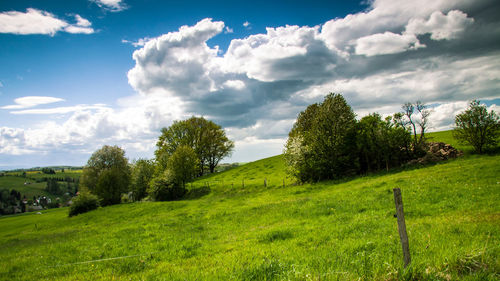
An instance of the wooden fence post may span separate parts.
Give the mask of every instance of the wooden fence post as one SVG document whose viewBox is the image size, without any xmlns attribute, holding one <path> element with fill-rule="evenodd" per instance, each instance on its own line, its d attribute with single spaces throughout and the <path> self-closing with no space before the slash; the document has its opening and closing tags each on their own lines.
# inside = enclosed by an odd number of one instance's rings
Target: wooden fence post
<svg viewBox="0 0 500 281">
<path fill-rule="evenodd" d="M 267 187 L 267 178 L 265 178 L 264 181 L 264 187 Z"/>
<path fill-rule="evenodd" d="M 402 197 L 400 188 L 394 188 L 393 190 L 395 203 L 399 234 L 402 246 L 404 262 L 405 269 L 411 261 L 410 253 L 409 248 L 409 242 L 407 234 L 404 216 Z"/>
</svg>

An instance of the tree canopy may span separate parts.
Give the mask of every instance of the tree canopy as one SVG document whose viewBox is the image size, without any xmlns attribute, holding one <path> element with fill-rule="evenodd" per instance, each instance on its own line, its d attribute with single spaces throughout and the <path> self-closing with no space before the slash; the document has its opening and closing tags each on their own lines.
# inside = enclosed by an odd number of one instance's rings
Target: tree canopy
<svg viewBox="0 0 500 281">
<path fill-rule="evenodd" d="M 480 104 L 479 100 L 472 100 L 470 103 L 468 108 L 462 113 L 455 116 L 455 127 L 453 131 L 454 137 L 461 142 L 469 144 L 474 147 L 475 151 L 478 153 L 483 153 L 484 149 L 490 147 L 494 147 L 497 145 L 500 134 L 500 118 L 493 110 L 488 112 L 485 105 Z"/>
<path fill-rule="evenodd" d="M 409 103 L 402 107 L 408 107 L 406 113 L 398 113 L 383 120 L 378 113 L 368 115 L 357 121 L 351 108 L 340 94 L 328 94 L 322 103 L 312 104 L 299 114 L 296 122 L 290 132 L 286 145 L 284 155 L 289 168 L 289 172 L 301 182 L 316 181 L 341 178 L 346 176 L 399 166 L 417 155 L 414 151 L 416 146 L 421 146 L 425 139 L 414 138 L 413 150 L 410 129 L 416 130 L 417 123 L 424 132 L 428 114 L 423 104 L 417 102 L 417 110 L 422 116 L 416 121 L 412 116 L 415 110 L 415 106 Z"/>
<path fill-rule="evenodd" d="M 355 114 L 342 96 L 338 94 L 330 93 L 322 103 L 310 105 L 305 111 L 300 113 L 295 124 L 289 134 L 289 138 L 286 144 L 285 153 L 285 158 L 289 165 L 291 173 L 301 181 L 316 181 L 337 178 L 348 173 L 352 173 L 356 171 L 356 153 L 352 153 L 356 148 L 355 134 L 356 124 Z"/>
<path fill-rule="evenodd" d="M 157 148 L 155 155 L 160 172 L 166 169 L 168 164 L 168 160 L 174 153 L 179 146 L 184 145 L 192 148 L 196 154 L 199 161 L 199 169 L 198 174 L 203 175 L 206 169 L 213 173 L 219 161 L 225 157 L 230 155 L 234 147 L 234 142 L 228 139 L 223 129 L 218 125 L 211 121 L 207 120 L 202 117 L 193 117 L 186 120 L 180 121 L 175 121 L 170 127 L 162 129 L 162 133 L 157 143 Z"/>
<path fill-rule="evenodd" d="M 101 205 L 107 205 L 116 204 L 120 202 L 121 194 L 122 193 L 127 191 L 130 183 L 130 170 L 124 150 L 117 146 L 109 146 L 105 145 L 100 149 L 94 152 L 88 161 L 86 166 L 84 167 L 81 179 L 81 185 L 86 188 L 92 193 L 96 195 L 102 200 Z"/>
</svg>

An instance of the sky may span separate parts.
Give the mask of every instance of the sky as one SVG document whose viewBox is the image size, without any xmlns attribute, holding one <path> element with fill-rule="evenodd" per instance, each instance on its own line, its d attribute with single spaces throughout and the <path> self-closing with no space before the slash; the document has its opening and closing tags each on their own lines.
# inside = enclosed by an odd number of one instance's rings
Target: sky
<svg viewBox="0 0 500 281">
<path fill-rule="evenodd" d="M 222 126 L 235 144 L 234 154 L 221 162 L 248 162 L 282 153 L 287 136 L 298 114 L 312 103 L 321 102 L 328 93 L 341 93 L 359 118 L 374 112 L 387 115 L 400 111 L 402 103 L 422 101 L 431 107 L 430 131 L 451 130 L 456 115 L 465 109 L 471 100 L 479 99 L 491 110 L 500 112 L 500 2 L 493 0 L 472 0 L 276 1 L 192 1 L 120 0 L 26 1 L 0 1 L 0 170 L 55 165 L 84 165 L 92 153 L 104 145 L 118 145 L 124 149 L 129 159 L 152 158 L 161 128 L 192 116 L 202 116 Z"/>
</svg>

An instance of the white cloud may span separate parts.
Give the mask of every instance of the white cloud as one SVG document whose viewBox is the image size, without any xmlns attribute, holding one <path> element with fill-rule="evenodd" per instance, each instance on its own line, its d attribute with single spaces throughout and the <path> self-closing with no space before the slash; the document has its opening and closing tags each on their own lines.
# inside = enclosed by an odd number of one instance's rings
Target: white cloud
<svg viewBox="0 0 500 281">
<path fill-rule="evenodd" d="M 233 29 L 227 26 L 226 25 L 224 33 L 229 34 L 227 33 L 232 33 L 235 31 Z"/>
<path fill-rule="evenodd" d="M 393 54 L 403 52 L 412 49 L 416 49 L 423 46 L 419 42 L 415 35 L 403 35 L 395 34 L 391 32 L 386 32 L 384 33 L 379 33 L 363 37 L 356 40 L 355 49 L 356 54 L 370 56 L 389 54 Z"/>
<path fill-rule="evenodd" d="M 82 33 L 89 34 L 95 31 L 90 27 L 90 22 L 76 14 L 77 23 L 76 25 L 72 25 L 63 20 L 59 19 L 49 12 L 37 10 L 38 9 L 28 8 L 26 13 L 16 11 L 0 12 L 0 33 L 9 33 L 25 35 L 32 34 L 44 34 L 53 36 L 56 32 L 63 31 L 73 33 Z"/>
<path fill-rule="evenodd" d="M 17 98 L 13 101 L 17 104 L 13 105 L 9 105 L 1 107 L 0 108 L 1 109 L 22 109 L 34 107 L 40 105 L 47 104 L 64 101 L 64 99 L 54 97 L 40 96 L 27 96 L 25 97 Z"/>
<path fill-rule="evenodd" d="M 491 38 L 499 38 L 498 19 L 477 12 L 480 8 L 491 4 L 490 0 L 470 1 L 427 0 L 423 2 L 392 0 L 378 0 L 366 11 L 331 20 L 319 26 L 288 26 L 267 28 L 265 33 L 232 40 L 225 54 L 206 42 L 227 30 L 223 22 L 205 19 L 192 26 L 185 26 L 156 38 L 144 38 L 134 42 L 139 49 L 132 54 L 136 65 L 128 72 L 129 83 L 139 94 L 120 100 L 118 110 L 108 107 L 94 108 L 85 105 L 44 109 L 28 109 L 13 111 L 18 114 L 70 114 L 69 118 L 59 123 L 52 122 L 40 123 L 39 127 L 21 130 L 8 128 L 15 136 L 3 141 L 10 152 L 48 151 L 57 147 L 59 151 L 92 151 L 102 144 L 119 144 L 138 153 L 148 151 L 150 157 L 161 127 L 170 125 L 172 121 L 186 118 L 192 115 L 203 116 L 225 127 L 230 137 L 236 141 L 236 150 L 232 158 L 250 160 L 281 153 L 284 140 L 298 113 L 308 105 L 322 100 L 326 93 L 335 92 L 343 94 L 359 117 L 376 110 L 382 114 L 391 114 L 399 110 L 404 102 L 417 100 L 436 105 L 431 116 L 432 130 L 449 128 L 455 114 L 472 99 L 499 99 L 500 53 Z M 469 28 L 475 32 L 464 34 Z"/>
<path fill-rule="evenodd" d="M 251 26 L 250 22 L 246 21 L 242 24 L 242 25 L 247 28 L 250 28 L 250 24 Z"/>
<path fill-rule="evenodd" d="M 103 109 L 107 107 L 106 106 L 101 104 L 98 104 L 94 105 L 82 105 L 63 107 L 50 108 L 42 109 L 30 109 L 13 111 L 9 112 L 12 114 L 21 115 L 31 115 L 36 114 L 40 115 L 57 114 L 64 114 L 85 110 Z"/>
<path fill-rule="evenodd" d="M 240 90 L 244 88 L 245 88 L 245 83 L 243 81 L 239 80 L 229 80 L 223 83 L 224 86 Z"/>
<path fill-rule="evenodd" d="M 435 40 L 454 39 L 460 36 L 465 30 L 469 26 L 475 21 L 471 18 L 468 18 L 466 14 L 458 10 L 451 10 L 446 16 L 440 11 L 433 12 L 428 20 L 426 21 L 420 18 L 411 19 L 406 27 L 406 33 L 411 34 L 424 34 L 428 33 L 431 34 L 431 38 Z"/>
<path fill-rule="evenodd" d="M 89 0 L 95 3 L 100 7 L 108 11 L 115 12 L 123 11 L 123 10 L 127 9 L 127 7 L 123 2 L 122 0 Z"/>
<path fill-rule="evenodd" d="M 91 26 L 91 22 L 86 19 L 81 17 L 80 15 L 76 14 L 75 17 L 76 21 L 78 22 L 75 24 L 81 27 L 87 27 Z"/>
<path fill-rule="evenodd" d="M 140 47 L 144 46 L 147 42 L 151 40 L 151 38 L 147 37 L 143 38 L 141 38 L 134 42 L 135 41 L 131 41 L 124 39 L 122 39 L 121 43 L 125 43 L 133 45 L 135 47 Z"/>
</svg>

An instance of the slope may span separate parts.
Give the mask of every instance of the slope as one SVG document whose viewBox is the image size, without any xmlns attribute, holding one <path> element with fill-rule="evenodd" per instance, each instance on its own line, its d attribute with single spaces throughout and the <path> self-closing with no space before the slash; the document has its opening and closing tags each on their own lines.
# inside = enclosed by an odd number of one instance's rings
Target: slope
<svg viewBox="0 0 500 281">
<path fill-rule="evenodd" d="M 500 156 L 470 156 L 418 169 L 371 175 L 341 182 L 324 182 L 312 185 L 272 186 L 266 188 L 249 186 L 225 188 L 197 199 L 172 202 L 148 202 L 125 204 L 103 208 L 68 219 L 66 209 L 51 210 L 40 215 L 30 214 L 21 216 L 0 218 L 0 238 L 1 280 L 237 280 L 357 280 L 361 279 L 398 280 L 497 280 L 500 272 Z M 403 269 L 392 194 L 394 186 L 402 189 L 412 256 L 410 268 Z M 278 169 L 278 156 L 213 176 L 225 179 L 251 176 L 255 168 L 274 164 L 274 169 Z M 263 170 L 267 177 L 271 174 L 268 170 Z"/>
</svg>

